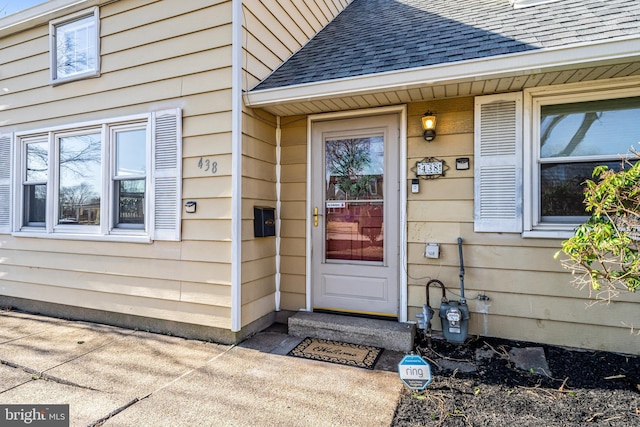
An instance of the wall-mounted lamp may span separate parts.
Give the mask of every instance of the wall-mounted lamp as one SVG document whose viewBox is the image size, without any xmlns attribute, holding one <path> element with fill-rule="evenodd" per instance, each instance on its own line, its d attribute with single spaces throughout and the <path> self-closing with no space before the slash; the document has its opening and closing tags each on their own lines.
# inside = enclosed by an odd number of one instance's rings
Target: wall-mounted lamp
<svg viewBox="0 0 640 427">
<path fill-rule="evenodd" d="M 436 115 L 430 111 L 427 111 L 421 118 L 422 123 L 422 127 L 424 131 L 423 135 L 425 140 L 429 142 L 435 139 L 436 133 L 435 128 L 436 130 Z"/>
<path fill-rule="evenodd" d="M 195 201 L 187 201 L 185 204 L 185 209 L 186 213 L 195 213 L 197 208 L 197 202 Z"/>
</svg>

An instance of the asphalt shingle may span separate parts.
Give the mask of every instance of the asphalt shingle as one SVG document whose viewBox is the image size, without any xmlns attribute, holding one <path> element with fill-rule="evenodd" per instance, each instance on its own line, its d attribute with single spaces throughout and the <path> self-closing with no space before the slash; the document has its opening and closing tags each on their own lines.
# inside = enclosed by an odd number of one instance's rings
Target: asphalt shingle
<svg viewBox="0 0 640 427">
<path fill-rule="evenodd" d="M 579 43 L 603 41 L 640 34 L 640 0 L 563 0 L 521 9 L 513 9 L 508 0 L 395 0 L 354 0 L 349 6 L 301 49 L 255 88 L 257 90 L 406 69 L 553 47 L 567 46 Z"/>
</svg>

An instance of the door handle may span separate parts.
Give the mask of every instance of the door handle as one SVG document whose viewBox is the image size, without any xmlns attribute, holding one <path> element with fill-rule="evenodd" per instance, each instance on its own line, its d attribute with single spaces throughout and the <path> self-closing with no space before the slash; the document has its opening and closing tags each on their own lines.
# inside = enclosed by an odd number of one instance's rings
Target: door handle
<svg viewBox="0 0 640 427">
<path fill-rule="evenodd" d="M 313 218 L 314 223 L 314 227 L 318 227 L 318 219 L 319 215 L 318 211 L 318 207 L 314 207 Z"/>
</svg>

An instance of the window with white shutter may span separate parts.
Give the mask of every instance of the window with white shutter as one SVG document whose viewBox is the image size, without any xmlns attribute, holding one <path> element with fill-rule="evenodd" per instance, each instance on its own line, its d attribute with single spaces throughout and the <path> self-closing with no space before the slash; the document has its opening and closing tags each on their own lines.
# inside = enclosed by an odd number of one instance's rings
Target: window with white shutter
<svg viewBox="0 0 640 427">
<path fill-rule="evenodd" d="M 555 91 L 529 88 L 525 93 L 531 114 L 530 139 L 526 144 L 525 160 L 524 237 L 567 238 L 573 235 L 576 226 L 586 221 L 589 215 L 584 206 L 584 182 L 593 178 L 593 171 L 596 166 L 605 165 L 611 170 L 620 170 L 626 162 L 635 162 L 640 145 L 640 90 L 637 85 L 615 87 L 603 82 L 602 86 L 592 86 L 599 90 L 565 92 L 560 88 Z"/>
<path fill-rule="evenodd" d="M 154 124 L 154 142 L 153 146 L 154 158 L 154 239 L 163 240 L 180 240 L 181 186 L 181 118 L 178 110 L 170 110 L 153 114 Z"/>
<path fill-rule="evenodd" d="M 0 138 L 0 231 L 10 232 L 12 226 L 10 214 L 15 213 L 14 234 L 24 236 L 138 242 L 148 242 L 152 240 L 179 240 L 181 215 L 181 109 L 163 111 L 78 124 L 71 126 L 16 133 L 16 176 L 21 178 L 15 184 L 17 206 L 12 211 L 8 202 L 12 188 L 9 174 L 11 138 Z"/>
<path fill-rule="evenodd" d="M 511 93 L 478 97 L 475 102 L 474 173 L 474 231 L 479 232 L 511 232 L 518 233 L 522 231 L 522 178 L 522 93 Z"/>
<path fill-rule="evenodd" d="M 10 134 L 0 134 L 0 233 L 11 233 L 11 164 L 12 166 L 11 149 L 12 139 Z"/>
</svg>

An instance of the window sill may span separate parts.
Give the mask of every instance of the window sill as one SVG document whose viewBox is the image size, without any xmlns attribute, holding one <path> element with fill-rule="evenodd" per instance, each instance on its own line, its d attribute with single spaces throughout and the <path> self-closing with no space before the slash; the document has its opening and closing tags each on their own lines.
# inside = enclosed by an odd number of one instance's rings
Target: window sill
<svg viewBox="0 0 640 427">
<path fill-rule="evenodd" d="M 116 242 L 137 243 L 152 243 L 151 237 L 147 234 L 116 234 L 104 235 L 94 234 L 96 235 L 64 232 L 47 233 L 43 231 L 41 232 L 34 230 L 30 230 L 24 231 L 13 232 L 11 236 L 18 237 L 54 239 L 67 240 L 94 241 Z"/>
<path fill-rule="evenodd" d="M 570 238 L 574 235 L 573 231 L 563 230 L 532 230 L 522 232 L 522 237 L 525 238 L 555 239 L 565 240 Z"/>
<path fill-rule="evenodd" d="M 53 79 L 48 83 L 52 86 L 56 86 L 76 81 L 83 80 L 100 77 L 100 70 L 93 70 L 91 71 L 63 78 Z"/>
</svg>

